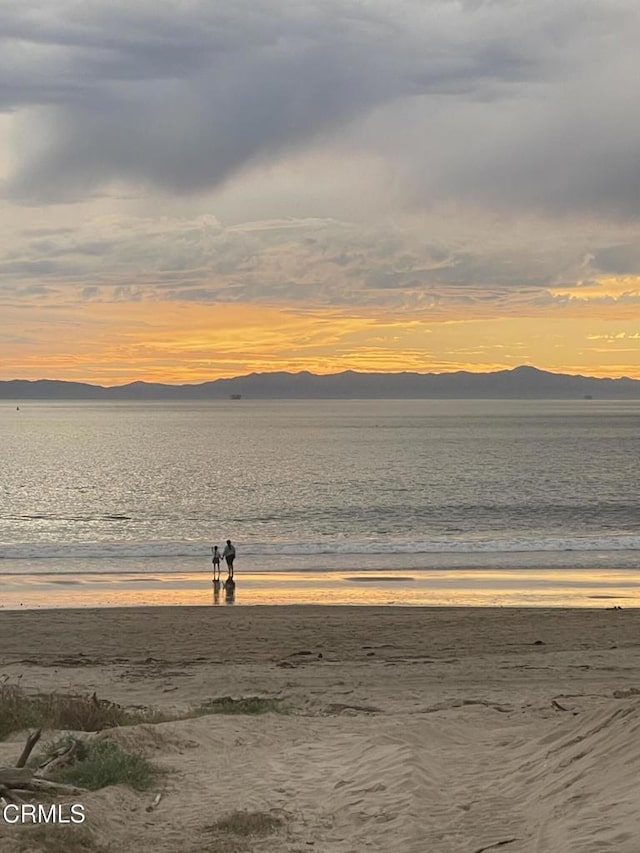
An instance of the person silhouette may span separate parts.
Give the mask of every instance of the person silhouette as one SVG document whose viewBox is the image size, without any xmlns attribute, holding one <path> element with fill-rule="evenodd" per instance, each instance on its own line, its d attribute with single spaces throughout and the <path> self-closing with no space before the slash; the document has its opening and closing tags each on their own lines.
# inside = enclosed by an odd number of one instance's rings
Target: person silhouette
<svg viewBox="0 0 640 853">
<path fill-rule="evenodd" d="M 212 547 L 213 580 L 215 584 L 216 581 L 220 582 L 220 553 L 217 545 Z"/>
<path fill-rule="evenodd" d="M 234 570 L 233 566 L 236 553 L 235 547 L 233 545 L 230 539 L 226 539 L 226 545 L 223 552 L 223 556 L 226 561 L 228 570 L 228 580 L 232 580 L 234 576 Z"/>
</svg>

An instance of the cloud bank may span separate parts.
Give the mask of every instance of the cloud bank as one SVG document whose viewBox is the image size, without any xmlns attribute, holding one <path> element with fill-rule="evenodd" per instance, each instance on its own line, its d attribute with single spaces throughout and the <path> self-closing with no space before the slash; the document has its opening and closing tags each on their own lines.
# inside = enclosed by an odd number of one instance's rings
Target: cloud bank
<svg viewBox="0 0 640 853">
<path fill-rule="evenodd" d="M 188 219 L 99 218 L 74 228 L 28 228 L 13 236 L 8 250 L 0 251 L 0 304 L 139 302 L 233 303 L 281 305 L 297 311 L 335 308 L 344 314 L 364 310 L 435 318 L 485 316 L 538 316 L 551 308 L 572 308 L 572 302 L 588 300 L 640 304 L 640 240 L 620 244 L 618 229 L 599 233 L 597 241 L 589 231 L 565 228 L 561 235 L 530 225 L 519 234 L 517 225 L 498 233 L 474 223 L 466 229 L 462 222 L 453 236 L 448 222 L 427 221 L 365 226 L 330 219 L 272 220 L 229 226 L 210 216 Z M 614 288 L 602 280 L 621 275 Z"/>
<path fill-rule="evenodd" d="M 243 173 L 319 144 L 374 152 L 386 159 L 404 180 L 408 200 L 420 206 L 451 200 L 487 207 L 632 218 L 640 214 L 640 116 L 637 89 L 640 12 L 634 0 L 495 0 L 419 0 L 314 0 L 242 0 L 224 5 L 201 1 L 138 0 L 134 5 L 116 0 L 12 0 L 0 8 L 0 110 L 14 115 L 12 166 L 3 192 L 18 201 L 47 202 L 81 198 L 123 184 L 180 197 L 216 190 Z"/>
</svg>

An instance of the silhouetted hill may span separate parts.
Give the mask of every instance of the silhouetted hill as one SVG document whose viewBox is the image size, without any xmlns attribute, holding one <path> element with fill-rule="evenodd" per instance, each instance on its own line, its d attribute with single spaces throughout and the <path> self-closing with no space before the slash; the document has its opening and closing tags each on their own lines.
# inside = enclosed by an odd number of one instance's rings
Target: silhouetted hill
<svg viewBox="0 0 640 853">
<path fill-rule="evenodd" d="M 404 373 L 359 373 L 351 371 L 328 375 L 316 375 L 308 372 L 292 373 L 255 373 L 230 379 L 221 379 L 194 385 L 176 385 L 138 382 L 112 387 L 54 380 L 14 380 L 0 382 L 0 399 L 15 400 L 200 400 L 229 398 L 233 393 L 249 399 L 346 399 L 350 398 L 409 399 L 429 398 L 458 399 L 577 399 L 591 396 L 596 399 L 640 399 L 640 380 L 598 378 L 552 373 L 525 365 L 514 369 L 487 373 L 456 372 L 436 374 Z"/>
</svg>

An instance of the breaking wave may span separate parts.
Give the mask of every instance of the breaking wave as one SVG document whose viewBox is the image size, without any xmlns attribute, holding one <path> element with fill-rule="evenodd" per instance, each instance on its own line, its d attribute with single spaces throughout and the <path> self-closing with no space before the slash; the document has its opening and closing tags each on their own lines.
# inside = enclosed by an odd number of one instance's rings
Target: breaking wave
<svg viewBox="0 0 640 853">
<path fill-rule="evenodd" d="M 261 557 L 294 556 L 307 557 L 330 555 L 366 555 L 370 556 L 395 554 L 416 555 L 500 553 L 561 552 L 640 551 L 640 535 L 621 534 L 616 536 L 531 538 L 518 537 L 486 538 L 454 537 L 407 540 L 380 539 L 363 541 L 331 539 L 320 542 L 306 542 L 296 541 L 238 543 L 239 551 L 243 556 Z M 0 560 L 103 559 L 156 558 L 195 558 L 210 555 L 211 542 L 201 541 L 130 541 L 75 542 L 69 543 L 49 542 L 0 544 Z"/>
</svg>

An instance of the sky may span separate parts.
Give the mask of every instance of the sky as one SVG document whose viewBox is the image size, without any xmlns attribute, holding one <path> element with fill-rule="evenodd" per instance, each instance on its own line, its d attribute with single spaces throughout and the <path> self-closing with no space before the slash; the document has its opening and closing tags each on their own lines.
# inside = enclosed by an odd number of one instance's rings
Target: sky
<svg viewBox="0 0 640 853">
<path fill-rule="evenodd" d="M 131 381 L 196 382 L 257 371 L 486 371 L 528 364 L 558 372 L 640 377 L 640 5 L 632 0 L 197 0 L 0 0 L 0 379 L 54 378 L 112 385 Z"/>
</svg>

